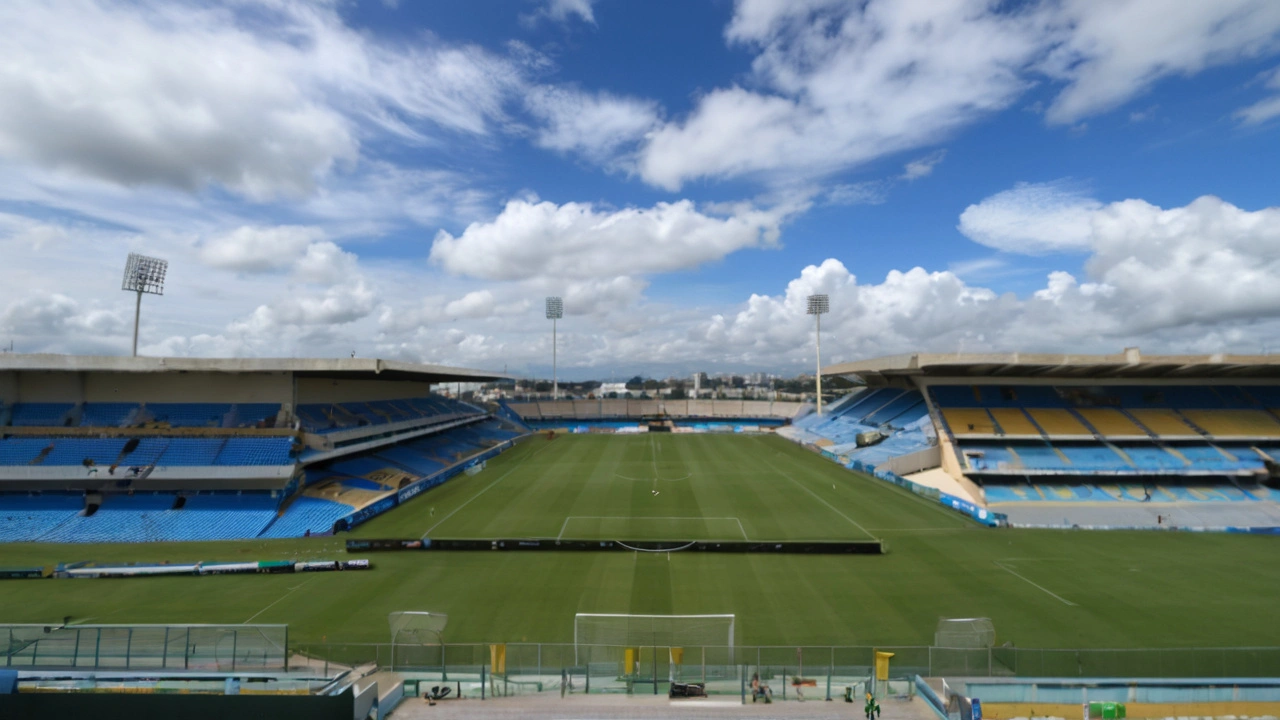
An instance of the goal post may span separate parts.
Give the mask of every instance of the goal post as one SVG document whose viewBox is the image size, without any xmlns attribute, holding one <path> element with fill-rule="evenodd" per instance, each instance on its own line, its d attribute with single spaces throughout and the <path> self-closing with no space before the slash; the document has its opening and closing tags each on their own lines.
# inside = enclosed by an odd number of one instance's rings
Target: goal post
<svg viewBox="0 0 1280 720">
<path fill-rule="evenodd" d="M 448 622 L 447 614 L 422 611 L 400 611 L 387 614 L 391 636 L 392 670 L 396 665 L 397 646 L 419 661 L 426 660 L 423 651 L 429 646 L 436 646 L 437 651 L 442 650 L 443 643 L 442 634 Z"/>
<path fill-rule="evenodd" d="M 992 621 L 988 618 L 940 618 L 935 632 L 934 647 L 961 649 L 983 649 L 995 646 L 995 631 Z"/>
<path fill-rule="evenodd" d="M 577 613 L 574 627 L 575 663 L 580 665 L 589 658 L 590 649 L 601 646 L 623 650 L 633 648 L 658 648 L 679 649 L 680 653 L 671 652 L 671 658 L 683 657 L 683 650 L 689 648 L 714 648 L 726 658 L 732 658 L 735 634 L 735 614 L 675 615 Z"/>
</svg>

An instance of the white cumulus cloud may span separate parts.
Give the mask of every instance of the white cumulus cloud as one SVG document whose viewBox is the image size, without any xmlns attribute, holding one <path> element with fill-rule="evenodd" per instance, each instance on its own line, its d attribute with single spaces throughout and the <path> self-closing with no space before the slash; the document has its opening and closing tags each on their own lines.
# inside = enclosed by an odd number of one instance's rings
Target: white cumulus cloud
<svg viewBox="0 0 1280 720">
<path fill-rule="evenodd" d="M 218 236 L 204 243 L 200 251 L 201 260 L 212 267 L 242 272 L 264 272 L 289 267 L 299 259 L 310 245 L 324 236 L 324 231 L 317 227 L 299 226 L 282 226 L 264 227 L 242 226 L 232 231 Z"/>
<path fill-rule="evenodd" d="M 1024 183 L 967 207 L 961 215 L 958 229 L 970 239 L 996 249 L 1018 253 L 1037 253 L 1089 249 L 1091 242 L 1091 224 L 1101 203 L 1061 183 L 1032 184 Z"/>
<path fill-rule="evenodd" d="M 503 114 L 502 105 L 518 83 L 519 71 L 506 60 L 474 47 L 425 42 L 399 47 L 380 43 L 347 27 L 331 4 L 281 0 L 253 8 L 237 3 L 210 6 L 188 3 L 53 0 L 45 3 L 0 3 L 0 158 L 65 170 L 127 186 L 154 185 L 193 191 L 215 184 L 256 199 L 306 194 L 336 165 L 356 160 L 362 134 L 373 128 L 421 143 L 443 131 L 484 135 Z"/>
<path fill-rule="evenodd" d="M 739 0 L 725 35 L 729 43 L 755 52 L 750 75 L 743 82 L 702 93 L 691 111 L 651 133 L 638 159 L 639 174 L 650 184 L 673 190 L 694 179 L 750 177 L 777 184 L 821 177 L 895 153 L 936 144 L 976 120 L 1004 109 L 1031 87 L 1048 78 L 1056 92 L 1044 116 L 1050 124 L 1074 124 L 1091 115 L 1112 110 L 1169 76 L 1194 74 L 1206 68 L 1270 55 L 1280 50 L 1280 3 L 1263 0 L 1170 3 L 1159 0 L 1118 0 L 1102 3 L 1079 0 L 1003 3 L 980 0 L 938 0 L 922 3 L 877 0 L 855 3 L 838 0 Z M 1272 116 L 1270 102 L 1241 112 L 1246 122 Z"/>
<path fill-rule="evenodd" d="M 701 213 L 690 200 L 658 204 L 653 207 L 601 211 L 589 203 L 555 203 L 512 199 L 494 220 L 470 224 L 459 237 L 441 230 L 433 242 L 430 259 L 451 273 L 478 278 L 512 280 L 539 277 L 578 279 L 675 271 L 713 262 L 739 249 L 776 246 L 785 214 L 780 210 L 764 210 L 743 206 L 723 215 Z"/>
</svg>

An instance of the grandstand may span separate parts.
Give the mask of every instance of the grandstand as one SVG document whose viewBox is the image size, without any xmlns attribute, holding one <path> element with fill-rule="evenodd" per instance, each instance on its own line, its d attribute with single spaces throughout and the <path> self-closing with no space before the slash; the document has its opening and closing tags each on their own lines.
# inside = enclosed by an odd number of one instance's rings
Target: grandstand
<svg viewBox="0 0 1280 720">
<path fill-rule="evenodd" d="M 730 429 L 743 426 L 778 426 L 790 421 L 803 409 L 799 402 L 768 400 L 681 399 L 609 399 L 538 400 L 510 403 L 509 409 L 529 426 L 543 428 L 564 428 L 602 426 L 617 427 L 634 426 L 642 420 L 671 420 L 678 427 L 687 427 L 701 430 Z"/>
<path fill-rule="evenodd" d="M 498 417 L 482 408 L 430 392 L 432 383 L 493 380 L 495 375 L 470 370 L 374 360 L 226 360 L 0 355 L 0 541 L 83 542 L 136 542 L 291 537 L 347 529 L 414 496 L 508 446 L 528 430 L 509 410 Z"/>
<path fill-rule="evenodd" d="M 1134 347 L 1119 355 L 1083 356 L 1010 354 L 938 355 L 916 354 L 840 364 L 824 368 L 822 374 L 846 376 L 866 384 L 863 389 L 832 404 L 826 414 L 803 416 L 782 434 L 815 448 L 842 464 L 892 473 L 1006 516 L 1012 524 L 1114 527 L 1182 527 L 1242 530 L 1280 527 L 1280 497 L 1273 488 L 1280 466 L 1280 359 L 1264 356 L 1144 356 Z"/>
</svg>

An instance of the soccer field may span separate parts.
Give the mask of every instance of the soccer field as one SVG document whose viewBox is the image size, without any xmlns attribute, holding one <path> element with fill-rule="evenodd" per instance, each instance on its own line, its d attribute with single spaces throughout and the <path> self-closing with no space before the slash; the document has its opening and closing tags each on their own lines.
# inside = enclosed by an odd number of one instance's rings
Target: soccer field
<svg viewBox="0 0 1280 720">
<path fill-rule="evenodd" d="M 398 537 L 604 539 L 659 540 L 877 540 L 884 531 L 938 531 L 971 526 L 969 522 L 944 508 L 805 455 L 781 439 L 761 436 L 734 437 L 688 434 L 562 436 L 552 440 L 535 438 L 514 451 L 521 457 L 477 489 L 473 483 L 450 483 L 399 515 L 392 514 L 361 527 L 356 535 Z"/>
<path fill-rule="evenodd" d="M 884 539 L 887 555 L 807 555 L 593 552 L 368 552 L 376 567 L 368 572 L 95 580 L 12 580 L 0 582 L 0 618 L 9 622 L 81 621 L 95 623 L 288 623 L 293 642 L 387 642 L 389 611 L 422 610 L 448 613 L 447 642 L 572 641 L 574 613 L 735 614 L 740 645 L 928 645 L 939 617 L 992 617 L 999 639 L 1024 647 L 1204 647 L 1274 645 L 1269 629 L 1280 592 L 1280 546 L 1273 537 L 1190 533 L 991 530 L 883 481 L 850 472 L 781 438 L 762 436 L 615 436 L 537 437 L 490 461 L 484 472 L 457 478 L 356 529 L 355 537 L 561 537 L 623 539 Z M 15 566 L 82 560 L 171 561 L 341 558 L 345 536 L 274 541 L 129 545 L 0 544 L 0 565 Z"/>
</svg>

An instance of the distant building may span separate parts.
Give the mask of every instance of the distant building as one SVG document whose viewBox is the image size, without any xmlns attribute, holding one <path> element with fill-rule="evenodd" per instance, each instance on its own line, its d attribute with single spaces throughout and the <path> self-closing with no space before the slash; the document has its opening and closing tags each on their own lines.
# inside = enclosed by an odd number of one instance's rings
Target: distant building
<svg viewBox="0 0 1280 720">
<path fill-rule="evenodd" d="M 617 397 L 629 397 L 630 392 L 627 388 L 625 383 L 618 382 L 614 383 L 602 383 L 597 392 L 598 397 L 607 398 L 613 393 L 616 393 Z"/>
</svg>

